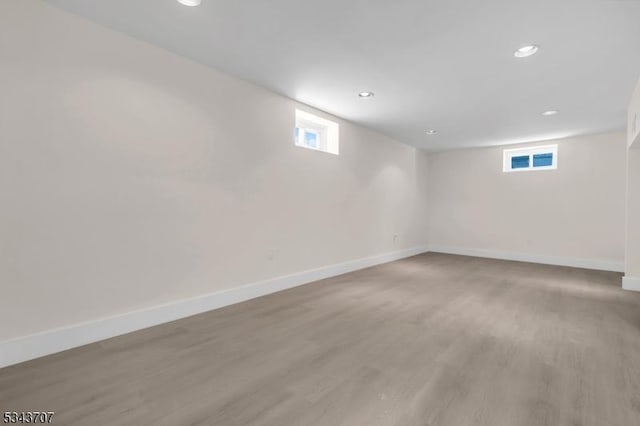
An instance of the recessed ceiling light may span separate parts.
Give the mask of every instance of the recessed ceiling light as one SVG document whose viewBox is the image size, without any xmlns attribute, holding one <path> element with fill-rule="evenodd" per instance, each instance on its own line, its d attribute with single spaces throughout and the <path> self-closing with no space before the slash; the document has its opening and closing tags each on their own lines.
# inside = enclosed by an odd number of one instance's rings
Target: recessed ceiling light
<svg viewBox="0 0 640 426">
<path fill-rule="evenodd" d="M 543 116 L 550 116 L 558 114 L 559 111 L 555 110 L 549 110 L 542 113 Z"/>
<path fill-rule="evenodd" d="M 365 91 L 366 92 L 361 92 L 357 95 L 361 98 L 370 98 L 374 96 L 374 94 L 373 92 Z"/>
<path fill-rule="evenodd" d="M 191 7 L 200 5 L 202 0 L 176 0 L 180 3 L 186 6 L 191 6 Z"/>
<path fill-rule="evenodd" d="M 514 56 L 517 58 L 523 58 L 531 56 L 535 54 L 539 50 L 539 46 L 535 45 L 527 45 L 521 47 L 514 52 Z"/>
<path fill-rule="evenodd" d="M 428 135 L 433 135 L 437 134 L 437 131 L 432 129 L 431 130 L 427 130 L 425 133 Z"/>
</svg>

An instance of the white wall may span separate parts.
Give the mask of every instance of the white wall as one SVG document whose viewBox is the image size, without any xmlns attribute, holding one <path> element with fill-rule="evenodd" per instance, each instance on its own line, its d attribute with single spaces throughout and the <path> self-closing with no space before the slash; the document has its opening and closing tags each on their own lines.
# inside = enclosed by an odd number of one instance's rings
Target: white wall
<svg viewBox="0 0 640 426">
<path fill-rule="evenodd" d="M 628 149 L 627 168 L 627 192 L 628 196 L 627 203 L 627 230 L 626 234 L 627 242 L 626 247 L 625 270 L 625 275 L 636 279 L 640 279 L 640 148 Z"/>
<path fill-rule="evenodd" d="M 628 146 L 630 147 L 633 145 L 637 147 L 635 144 L 640 142 L 640 80 L 639 80 L 632 94 L 631 100 L 628 109 L 628 128 L 627 132 Z"/>
<path fill-rule="evenodd" d="M 640 291 L 640 80 L 639 80 L 631 99 L 629 107 L 628 126 L 627 178 L 627 215 L 625 273 L 626 286 Z"/>
<path fill-rule="evenodd" d="M 494 147 L 443 152 L 430 155 L 428 173 L 430 217 L 429 226 L 429 244 L 436 249 L 475 249 L 478 254 L 494 252 L 555 263 L 571 263 L 580 266 L 588 266 L 622 270 L 624 260 L 625 186 L 625 133 L 616 133 L 559 140 L 558 170 L 506 173 L 502 171 L 503 151 L 506 147 Z"/>
<path fill-rule="evenodd" d="M 0 341 L 245 284 L 263 279 L 426 244 L 426 154 L 340 119 L 340 156 L 298 148 L 293 145 L 294 111 L 298 103 L 33 0 L 0 2 L 0 246 Z"/>
</svg>

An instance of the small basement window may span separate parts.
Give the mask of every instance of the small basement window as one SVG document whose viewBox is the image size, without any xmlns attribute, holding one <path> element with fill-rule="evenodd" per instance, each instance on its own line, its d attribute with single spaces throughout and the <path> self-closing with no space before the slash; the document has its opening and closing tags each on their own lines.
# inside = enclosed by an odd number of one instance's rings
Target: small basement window
<svg viewBox="0 0 640 426">
<path fill-rule="evenodd" d="M 557 169 L 557 162 L 558 152 L 557 145 L 547 145 L 534 147 L 507 149 L 503 150 L 503 172 L 543 170 L 548 170 Z"/>
<path fill-rule="evenodd" d="M 300 110 L 296 110 L 296 119 L 294 135 L 295 145 L 301 147 L 326 152 L 337 155 L 339 154 L 339 124 L 334 122 Z"/>
</svg>

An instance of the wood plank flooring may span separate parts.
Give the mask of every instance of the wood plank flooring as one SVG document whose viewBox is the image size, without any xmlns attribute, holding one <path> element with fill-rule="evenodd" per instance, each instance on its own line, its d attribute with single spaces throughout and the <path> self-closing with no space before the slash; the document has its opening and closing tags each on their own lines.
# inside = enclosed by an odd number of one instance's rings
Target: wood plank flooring
<svg viewBox="0 0 640 426">
<path fill-rule="evenodd" d="M 620 290 L 621 274 L 560 267 L 430 253 L 322 281 L 0 370 L 0 410 L 56 410 L 55 425 L 306 425 L 557 426 L 640 426 L 640 294 Z"/>
</svg>

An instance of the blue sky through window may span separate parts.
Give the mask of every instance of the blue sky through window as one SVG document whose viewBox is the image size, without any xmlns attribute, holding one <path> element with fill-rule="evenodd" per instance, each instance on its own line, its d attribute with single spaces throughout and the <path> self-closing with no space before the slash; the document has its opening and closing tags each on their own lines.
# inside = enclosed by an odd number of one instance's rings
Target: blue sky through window
<svg viewBox="0 0 640 426">
<path fill-rule="evenodd" d="M 296 115 L 294 131 L 295 146 L 326 152 L 335 155 L 339 155 L 339 124 L 324 118 L 316 116 L 310 113 L 296 109 Z"/>
<path fill-rule="evenodd" d="M 533 167 L 545 167 L 552 166 L 553 158 L 553 154 L 551 153 L 545 153 L 543 154 L 537 154 L 533 155 Z"/>
<path fill-rule="evenodd" d="M 318 146 L 318 137 L 317 133 L 312 132 L 308 131 L 305 131 L 305 144 L 310 147 L 317 148 Z"/>
<path fill-rule="evenodd" d="M 513 169 L 528 168 L 529 166 L 529 155 L 525 155 L 527 156 L 515 156 L 511 158 L 511 168 Z"/>
<path fill-rule="evenodd" d="M 294 132 L 295 138 L 295 143 L 298 145 L 303 145 L 312 148 L 319 148 L 318 143 L 319 138 L 318 133 L 313 130 L 299 127 L 296 127 Z"/>
<path fill-rule="evenodd" d="M 521 148 L 503 149 L 503 172 L 518 171 L 551 170 L 557 169 L 558 149 L 558 145 L 547 145 L 543 146 L 534 146 Z"/>
</svg>

